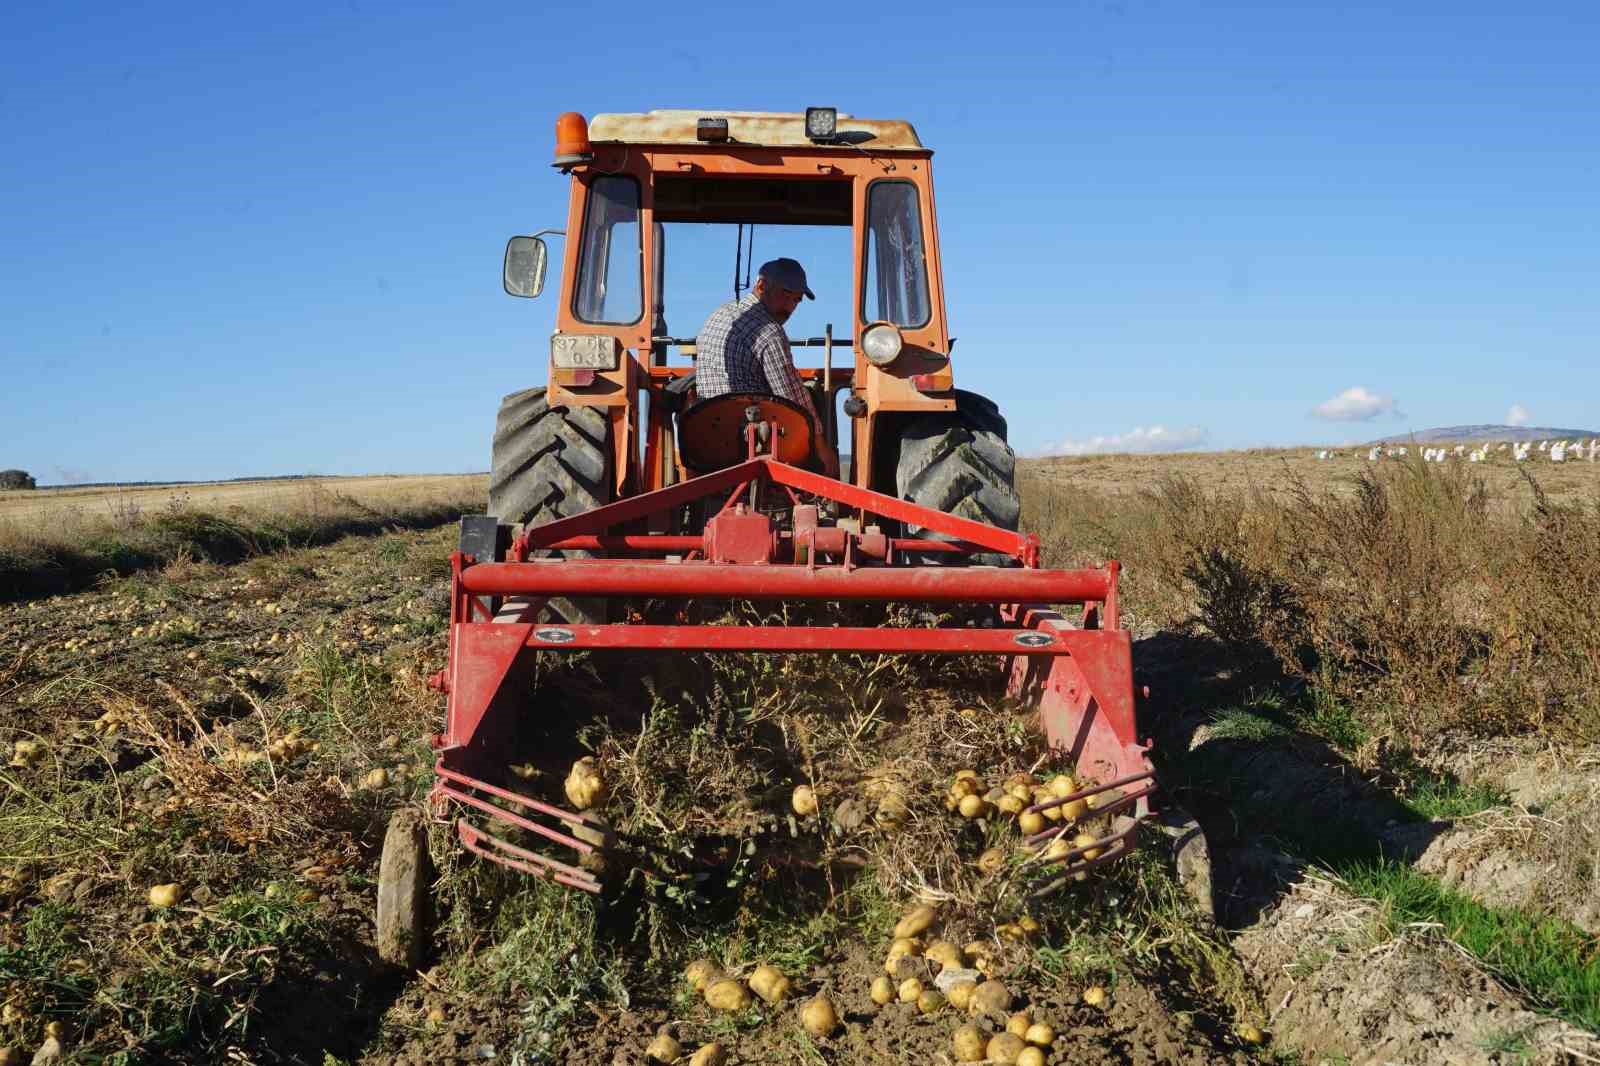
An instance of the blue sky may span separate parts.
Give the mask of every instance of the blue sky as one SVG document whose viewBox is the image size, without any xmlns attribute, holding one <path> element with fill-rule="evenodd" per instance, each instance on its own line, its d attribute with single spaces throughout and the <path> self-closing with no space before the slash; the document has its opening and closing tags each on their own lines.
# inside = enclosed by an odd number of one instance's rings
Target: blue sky
<svg viewBox="0 0 1600 1066">
<path fill-rule="evenodd" d="M 1443 424 L 1502 421 L 1516 403 L 1533 425 L 1600 425 L 1600 9 L 1595 3 L 1092 3 L 963 5 L 946 14 L 929 5 L 427 5 L 351 2 L 313 5 L 9 4 L 0 16 L 0 465 L 28 468 L 43 482 L 484 469 L 498 397 L 542 381 L 554 303 L 507 298 L 498 286 L 505 237 L 563 223 L 565 183 L 548 165 L 555 114 L 673 107 L 793 110 L 828 103 L 858 115 L 908 117 L 933 148 L 958 384 L 993 396 L 1009 416 L 1018 451 L 1135 445 L 1228 447 L 1345 441 Z M 703 311 L 673 308 L 673 332 L 694 332 Z M 717 287 L 731 271 L 731 248 L 716 257 Z"/>
</svg>

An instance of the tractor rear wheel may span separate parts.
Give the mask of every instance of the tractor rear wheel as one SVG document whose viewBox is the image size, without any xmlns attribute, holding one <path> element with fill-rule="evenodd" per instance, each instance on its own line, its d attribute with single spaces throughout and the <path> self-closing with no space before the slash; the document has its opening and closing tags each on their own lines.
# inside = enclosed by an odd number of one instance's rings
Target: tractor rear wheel
<svg viewBox="0 0 1600 1066">
<path fill-rule="evenodd" d="M 907 425 L 900 438 L 896 474 L 897 492 L 903 498 L 920 505 L 1013 531 L 1019 527 L 1020 501 L 1015 488 L 1015 454 L 1006 442 L 1007 426 L 995 403 L 975 393 L 955 390 L 956 411 L 923 416 Z M 1008 565 L 1012 560 L 1000 554 L 979 554 L 970 557 L 972 563 L 982 565 Z M 943 561 L 948 557 L 929 554 L 928 563 Z M 921 527 L 909 527 L 909 535 L 922 535 Z"/>
<path fill-rule="evenodd" d="M 587 512 L 611 501 L 612 468 L 608 418 L 602 408 L 549 405 L 545 388 L 533 388 L 505 396 L 498 412 L 493 444 L 487 511 L 508 524 L 539 524 Z M 551 598 L 542 617 L 574 623 L 605 623 L 605 600 Z M 588 556 L 588 552 L 538 552 L 542 555 Z"/>
</svg>

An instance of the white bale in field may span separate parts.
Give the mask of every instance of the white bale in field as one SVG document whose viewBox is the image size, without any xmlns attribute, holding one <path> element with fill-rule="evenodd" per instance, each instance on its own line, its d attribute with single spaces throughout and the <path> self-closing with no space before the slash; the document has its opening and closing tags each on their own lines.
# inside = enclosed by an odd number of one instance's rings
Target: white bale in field
<svg viewBox="0 0 1600 1066">
<path fill-rule="evenodd" d="M 1566 457 L 1566 447 L 1564 442 L 1555 444 L 1550 450 L 1550 461 L 1557 463 L 1564 462 Z"/>
<path fill-rule="evenodd" d="M 1542 452 L 1548 451 L 1547 450 L 1550 442 L 1541 440 L 1538 444 L 1538 450 Z"/>
<path fill-rule="evenodd" d="M 1381 449 L 1377 447 L 1372 447 L 1368 453 L 1368 461 L 1377 461 L 1380 456 Z"/>
</svg>

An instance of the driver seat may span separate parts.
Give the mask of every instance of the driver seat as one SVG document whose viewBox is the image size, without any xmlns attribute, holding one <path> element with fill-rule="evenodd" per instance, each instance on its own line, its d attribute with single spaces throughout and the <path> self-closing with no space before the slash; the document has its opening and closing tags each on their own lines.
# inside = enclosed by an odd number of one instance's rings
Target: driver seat
<svg viewBox="0 0 1600 1066">
<path fill-rule="evenodd" d="M 793 401 L 771 393 L 730 393 L 695 402 L 677 415 L 677 449 L 682 463 L 691 473 L 702 474 L 735 465 L 747 459 L 745 428 L 748 421 L 747 410 L 753 406 L 760 412 L 757 421 L 776 424 L 777 439 L 774 451 L 779 461 L 805 469 L 820 470 L 820 463 L 814 449 L 815 425 L 809 410 Z"/>
</svg>

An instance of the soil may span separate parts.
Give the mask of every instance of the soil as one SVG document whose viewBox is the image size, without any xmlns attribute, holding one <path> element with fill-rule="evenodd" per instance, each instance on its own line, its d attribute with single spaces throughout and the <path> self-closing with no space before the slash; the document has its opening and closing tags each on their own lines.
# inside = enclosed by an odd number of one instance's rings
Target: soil
<svg viewBox="0 0 1600 1066">
<path fill-rule="evenodd" d="M 422 681 L 444 658 L 441 584 L 453 531 L 365 538 L 227 567 L 179 566 L 77 595 L 0 607 L 0 743 L 43 739 L 48 758 L 5 771 L 15 783 L 84 819 L 116 801 L 106 848 L 81 847 L 69 827 L 35 840 L 27 824 L 9 819 L 0 879 L 0 1000 L 19 1009 L 0 1024 L 0 1050 L 39 1048 L 46 1019 L 63 1020 L 69 1053 L 149 1063 L 509 1063 L 531 995 L 500 996 L 460 979 L 492 946 L 486 934 L 422 972 L 397 974 L 378 963 L 372 921 L 378 853 L 390 812 L 417 801 L 430 784 L 425 736 L 438 726 L 439 702 Z M 1374 941 L 1367 907 L 1187 794 L 1211 836 L 1229 948 L 1254 984 L 1274 1050 L 1299 1052 L 1302 1062 L 1558 1062 L 1600 1053 L 1593 1037 L 1540 1015 L 1426 930 Z M 624 996 L 581 1012 L 562 1034 L 553 1061 L 633 1064 L 663 1025 L 691 1048 L 716 1035 L 739 1063 L 949 1062 L 955 1011 L 924 1018 L 905 1005 L 873 1008 L 865 988 L 881 967 L 881 931 L 838 939 L 794 977 L 794 1002 L 824 989 L 835 998 L 844 1027 L 827 1041 L 804 1037 L 791 1006 L 723 1020 L 640 957 Z M 1451 756 L 1462 779 L 1491 774 L 1519 806 L 1476 822 L 1422 827 L 1406 845 L 1421 866 L 1488 898 L 1516 898 L 1592 923 L 1595 891 L 1575 864 L 1552 896 L 1549 848 L 1594 823 L 1595 764 L 1534 751 Z M 1007 977 L 1019 1001 L 1058 1032 L 1052 1064 L 1244 1062 L 1262 1054 L 1236 1038 L 1233 1008 L 1179 965 L 1123 962 L 1091 975 L 1111 992 L 1104 1009 L 1083 1004 L 1084 974 L 1044 972 L 1017 953 Z M 1324 748 L 1301 742 L 1271 752 L 1206 735 L 1204 713 L 1174 705 L 1156 736 L 1168 752 L 1212 753 L 1257 780 L 1263 803 L 1335 808 L 1400 841 L 1379 787 Z M 860 758 L 946 776 L 956 751 L 979 763 L 995 754 L 935 724 L 976 691 L 961 678 L 925 675 L 879 709 L 893 726 Z M 863 766 L 833 750 L 819 756 L 790 734 L 762 732 L 769 786 L 808 766 L 830 784 L 819 790 L 826 810 L 837 813 L 864 788 Z M 107 1009 L 106 997 L 152 995 L 156 974 L 207 991 L 206 1007 L 163 1035 L 141 1028 L 137 1010 Z M 289 893 L 294 930 L 256 947 L 224 946 L 233 906 L 276 907 L 269 885 Z M 247 772 L 228 769 L 218 753 L 284 735 L 299 723 L 324 749 Z M 1146 680 L 1203 678 L 1204 649 L 1158 638 L 1135 653 Z M 36 950 L 40 916 L 65 916 L 61 957 L 37 975 L 16 969 Z M 334 687 L 366 684 L 364 718 L 329 717 Z M 150 884 L 181 880 L 188 898 L 172 913 L 155 912 L 143 902 Z M 917 834 L 951 824 L 935 799 L 912 805 Z M 836 831 L 854 848 L 871 845 L 870 828 L 814 832 L 822 854 Z M 149 719 L 106 732 L 93 725 L 117 708 Z M 388 767 L 393 783 L 373 791 L 358 784 L 372 766 Z M 28 810 L 15 786 L 0 799 L 0 819 Z M 336 654 L 342 675 L 307 676 L 322 653 Z M 1069 908 L 1105 908 L 1104 897 L 1073 895 Z M 1512 874 L 1506 855 L 1540 872 Z M 802 850 L 778 837 L 770 853 Z M 723 812 L 731 824 L 753 812 Z"/>
<path fill-rule="evenodd" d="M 1324 877 L 1302 871 L 1254 925 L 1242 931 L 1233 943 L 1271 1006 L 1271 1026 L 1286 1043 L 1327 1060 L 1353 1063 L 1557 1064 L 1600 1053 L 1600 1040 L 1565 1023 L 1534 1012 L 1462 954 L 1421 930 L 1393 939 L 1376 936 L 1377 906 L 1353 898 Z"/>
</svg>

